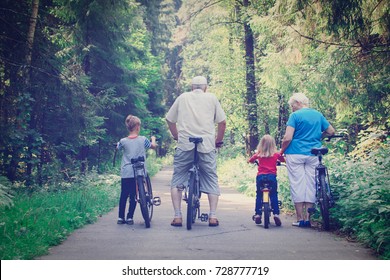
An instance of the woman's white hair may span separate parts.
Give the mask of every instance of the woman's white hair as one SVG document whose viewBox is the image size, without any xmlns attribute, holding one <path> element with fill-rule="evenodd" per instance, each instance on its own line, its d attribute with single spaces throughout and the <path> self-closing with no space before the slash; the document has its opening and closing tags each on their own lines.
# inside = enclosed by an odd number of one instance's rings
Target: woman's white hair
<svg viewBox="0 0 390 280">
<path fill-rule="evenodd" d="M 294 93 L 290 98 L 288 102 L 288 103 L 290 106 L 295 103 L 300 103 L 307 106 L 309 105 L 309 100 L 304 93 L 298 92 L 299 93 Z"/>
</svg>

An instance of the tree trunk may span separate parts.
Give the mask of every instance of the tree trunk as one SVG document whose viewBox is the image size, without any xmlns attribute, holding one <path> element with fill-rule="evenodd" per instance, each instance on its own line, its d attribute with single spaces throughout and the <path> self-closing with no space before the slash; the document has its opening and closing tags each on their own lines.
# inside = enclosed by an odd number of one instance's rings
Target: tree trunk
<svg viewBox="0 0 390 280">
<path fill-rule="evenodd" d="M 245 40 L 245 50 L 246 72 L 246 86 L 247 90 L 246 95 L 246 102 L 245 107 L 247 111 L 247 120 L 249 132 L 247 138 L 246 148 L 246 152 L 249 156 L 256 148 L 259 140 L 258 133 L 258 123 L 257 116 L 258 118 L 257 109 L 258 109 L 257 102 L 257 93 L 256 88 L 255 69 L 254 46 L 254 39 L 253 32 L 246 17 L 244 15 L 243 19 L 244 23 Z M 243 3 L 244 7 L 249 7 L 249 0 L 244 0 Z"/>
<path fill-rule="evenodd" d="M 30 65 L 31 67 L 32 56 L 32 52 L 34 39 L 36 26 L 38 13 L 39 4 L 39 0 L 33 0 L 32 7 L 32 13 L 31 13 L 29 29 L 27 36 L 27 46 L 26 63 L 29 69 Z"/>
<path fill-rule="evenodd" d="M 32 54 L 37 20 L 39 4 L 39 0 L 33 0 L 32 5 L 32 10 L 30 18 L 29 30 L 27 34 L 27 41 L 26 64 L 26 68 L 24 73 L 24 77 L 25 81 L 26 91 L 31 93 L 31 74 Z M 33 180 L 31 175 L 33 167 L 32 161 L 33 157 L 33 151 L 32 153 L 34 139 L 31 133 L 36 127 L 36 123 L 33 116 L 31 116 L 29 122 L 29 126 L 30 130 L 27 141 L 28 145 L 28 149 L 27 168 L 26 172 L 27 174 L 27 182 L 26 180 L 27 185 L 31 184 Z M 25 107 L 29 110 L 32 110 L 32 104 Z"/>
<path fill-rule="evenodd" d="M 278 124 L 278 128 L 276 137 L 276 144 L 279 148 L 281 146 L 282 140 L 286 126 L 286 125 L 288 118 L 288 108 L 287 104 L 285 100 L 285 96 L 280 92 L 278 90 L 278 103 L 279 107 Z"/>
</svg>

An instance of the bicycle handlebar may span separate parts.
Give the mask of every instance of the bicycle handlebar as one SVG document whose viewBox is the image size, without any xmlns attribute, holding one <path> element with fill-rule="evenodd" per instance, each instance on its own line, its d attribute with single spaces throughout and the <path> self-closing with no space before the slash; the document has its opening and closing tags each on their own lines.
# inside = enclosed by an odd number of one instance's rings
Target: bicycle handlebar
<svg viewBox="0 0 390 280">
<path fill-rule="evenodd" d="M 344 135 L 335 135 L 337 134 L 329 136 L 328 136 L 324 138 L 326 142 L 328 142 L 333 138 L 344 138 Z"/>
</svg>

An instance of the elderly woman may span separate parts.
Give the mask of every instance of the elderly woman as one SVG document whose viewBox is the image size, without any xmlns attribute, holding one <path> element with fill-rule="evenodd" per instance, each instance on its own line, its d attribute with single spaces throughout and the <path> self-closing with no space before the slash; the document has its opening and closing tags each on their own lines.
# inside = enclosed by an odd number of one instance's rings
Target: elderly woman
<svg viewBox="0 0 390 280">
<path fill-rule="evenodd" d="M 290 186 L 291 196 L 295 207 L 297 218 L 297 222 L 293 222 L 293 226 L 306 227 L 311 227 L 308 209 L 313 207 L 315 200 L 315 168 L 318 164 L 318 158 L 311 154 L 311 148 L 322 146 L 321 139 L 324 137 L 333 135 L 335 130 L 321 113 L 309 107 L 309 99 L 302 93 L 295 93 L 288 102 L 292 110 L 292 112 L 288 120 L 285 134 L 282 143 L 280 153 L 286 155 L 286 161 Z"/>
</svg>

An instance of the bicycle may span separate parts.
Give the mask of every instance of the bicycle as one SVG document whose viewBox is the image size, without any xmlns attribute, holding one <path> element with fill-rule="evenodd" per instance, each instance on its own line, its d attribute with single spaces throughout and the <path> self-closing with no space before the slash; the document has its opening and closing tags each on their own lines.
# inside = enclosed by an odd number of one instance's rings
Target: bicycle
<svg viewBox="0 0 390 280">
<path fill-rule="evenodd" d="M 187 213 L 186 222 L 187 230 L 192 230 L 192 224 L 195 223 L 196 218 L 200 219 L 203 223 L 208 221 L 208 214 L 204 213 L 200 214 L 200 200 L 201 196 L 199 180 L 199 167 L 198 163 L 199 159 L 197 148 L 198 144 L 203 142 L 203 139 L 200 137 L 190 137 L 189 141 L 195 145 L 194 152 L 194 157 L 193 164 L 189 171 L 189 180 L 187 185 L 184 190 L 184 196 L 183 200 L 187 202 Z"/>
<path fill-rule="evenodd" d="M 262 203 L 261 207 L 264 218 L 264 228 L 267 229 L 269 228 L 271 214 L 273 210 L 270 198 L 270 192 L 272 192 L 272 181 L 267 179 L 262 179 L 260 182 L 260 190 L 262 193 Z M 279 200 L 278 199 L 278 204 L 280 207 L 283 203 Z M 255 220 L 255 215 L 253 215 L 251 220 Z M 279 167 L 281 164 L 279 161 L 277 164 Z M 257 159 L 255 162 L 258 165 Z"/>
<path fill-rule="evenodd" d="M 316 167 L 315 172 L 316 201 L 314 204 L 315 207 L 308 209 L 309 214 L 314 214 L 319 206 L 322 219 L 323 227 L 327 232 L 330 228 L 330 210 L 334 205 L 335 203 L 331 189 L 329 178 L 328 170 L 326 166 L 322 163 L 322 159 L 329 151 L 327 147 L 323 146 L 319 148 L 312 148 L 311 151 L 312 154 L 318 157 L 319 163 Z M 342 138 L 344 135 L 333 135 L 325 138 L 328 143 L 332 138 Z"/>
<path fill-rule="evenodd" d="M 134 174 L 136 179 L 137 195 L 136 197 L 137 201 L 140 205 L 142 215 L 145 222 L 145 227 L 148 228 L 150 227 L 150 223 L 152 219 L 153 213 L 153 206 L 157 206 L 161 205 L 161 201 L 160 197 L 154 197 L 151 183 L 150 178 L 146 171 L 144 161 L 145 163 L 145 159 L 142 155 L 141 157 L 130 159 L 133 166 Z"/>
</svg>

